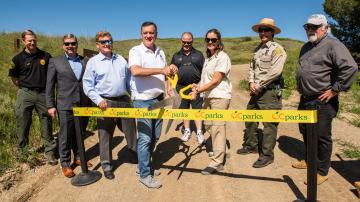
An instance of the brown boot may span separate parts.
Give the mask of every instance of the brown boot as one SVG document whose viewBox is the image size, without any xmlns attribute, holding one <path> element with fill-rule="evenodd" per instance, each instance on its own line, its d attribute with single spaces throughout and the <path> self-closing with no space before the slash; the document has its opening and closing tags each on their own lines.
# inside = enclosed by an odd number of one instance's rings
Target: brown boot
<svg viewBox="0 0 360 202">
<path fill-rule="evenodd" d="M 71 178 L 75 176 L 74 172 L 73 171 L 70 167 L 64 167 L 63 166 L 62 171 L 65 177 Z"/>
<path fill-rule="evenodd" d="M 317 174 L 317 185 L 319 185 L 323 183 L 328 180 L 328 175 L 324 176 L 323 176 L 319 174 Z M 303 182 L 306 184 L 304 185 L 307 185 L 307 181 Z"/>
<path fill-rule="evenodd" d="M 298 169 L 307 169 L 307 164 L 305 160 L 301 160 L 292 164 L 292 167 Z"/>
</svg>

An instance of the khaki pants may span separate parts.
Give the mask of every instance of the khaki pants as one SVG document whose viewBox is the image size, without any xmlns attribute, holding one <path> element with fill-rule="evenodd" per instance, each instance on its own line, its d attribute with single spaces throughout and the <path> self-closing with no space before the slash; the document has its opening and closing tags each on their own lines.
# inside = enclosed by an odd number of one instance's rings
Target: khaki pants
<svg viewBox="0 0 360 202">
<path fill-rule="evenodd" d="M 212 141 L 214 155 L 211 157 L 211 161 L 209 166 L 212 167 L 216 168 L 224 163 L 225 154 L 226 150 L 226 122 L 224 121 L 204 121 L 205 129 L 210 133 Z M 204 103 L 204 109 L 229 109 L 230 99 L 212 98 L 205 98 Z"/>
</svg>

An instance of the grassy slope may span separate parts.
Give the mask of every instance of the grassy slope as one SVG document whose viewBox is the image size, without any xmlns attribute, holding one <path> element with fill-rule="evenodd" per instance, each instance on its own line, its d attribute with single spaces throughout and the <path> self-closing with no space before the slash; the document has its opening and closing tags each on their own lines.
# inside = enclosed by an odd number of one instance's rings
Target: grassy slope
<svg viewBox="0 0 360 202">
<path fill-rule="evenodd" d="M 8 70 L 13 53 L 13 42 L 14 38 L 19 37 L 21 33 L 0 33 L 1 52 L 0 53 L 0 175 L 7 169 L 16 165 L 17 160 L 15 159 L 14 146 L 16 142 L 16 125 L 14 113 L 15 100 L 16 96 L 16 88 L 12 85 L 8 75 Z M 225 50 L 229 54 L 233 64 L 243 64 L 249 62 L 254 49 L 259 43 L 258 38 L 243 37 L 241 38 L 228 38 L 224 39 Z M 295 71 L 297 64 L 297 59 L 302 42 L 289 39 L 278 39 L 277 41 L 283 45 L 287 51 L 288 57 L 284 70 L 284 74 L 286 85 L 289 89 L 294 89 L 295 85 Z M 62 44 L 61 37 L 53 37 L 38 35 L 38 47 L 49 52 L 54 56 L 58 55 L 62 53 Z M 158 39 L 157 44 L 164 49 L 169 64 L 172 54 L 180 49 L 180 39 L 170 38 L 168 39 Z M 127 40 L 123 41 L 116 41 L 114 44 L 114 52 L 118 53 L 127 58 L 129 49 L 134 46 L 139 44 L 141 40 Z M 31 148 L 35 148 L 40 146 L 41 140 L 39 132 L 39 125 L 36 119 L 31 130 L 30 139 Z M 82 38 L 79 38 L 79 49 L 86 48 L 96 50 L 94 39 Z M 203 52 L 206 50 L 203 42 L 203 38 L 198 38 L 194 40 L 194 47 Z M 34 159 L 33 155 L 36 156 L 36 152 L 30 152 L 28 157 L 21 161 L 30 162 Z"/>
</svg>

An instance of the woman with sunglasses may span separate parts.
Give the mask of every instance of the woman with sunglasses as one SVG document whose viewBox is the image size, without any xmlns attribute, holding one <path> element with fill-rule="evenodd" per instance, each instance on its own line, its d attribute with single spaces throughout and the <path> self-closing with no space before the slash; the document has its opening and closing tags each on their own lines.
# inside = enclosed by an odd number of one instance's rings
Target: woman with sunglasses
<svg viewBox="0 0 360 202">
<path fill-rule="evenodd" d="M 206 53 L 207 57 L 205 61 L 199 85 L 193 84 L 193 89 L 192 96 L 195 98 L 198 93 L 203 93 L 204 101 L 203 109 L 228 109 L 230 104 L 232 87 L 229 77 L 231 66 L 231 62 L 229 56 L 224 51 L 224 46 L 221 40 L 221 33 L 216 29 L 210 29 L 205 36 L 205 43 L 207 48 Z M 210 133 L 213 147 L 213 154 L 211 157 L 211 162 L 201 173 L 205 175 L 213 174 L 223 170 L 226 147 L 226 121 L 204 121 L 205 129 Z"/>
</svg>

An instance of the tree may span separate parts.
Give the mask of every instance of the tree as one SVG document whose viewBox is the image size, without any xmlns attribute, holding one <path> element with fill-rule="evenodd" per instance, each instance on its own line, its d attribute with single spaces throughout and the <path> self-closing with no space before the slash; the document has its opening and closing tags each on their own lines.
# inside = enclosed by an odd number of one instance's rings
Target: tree
<svg viewBox="0 0 360 202">
<path fill-rule="evenodd" d="M 345 44 L 353 54 L 355 56 L 360 57 L 360 0 L 325 0 L 323 5 L 325 13 L 332 18 L 329 22 L 331 29 L 332 34 Z"/>
</svg>

